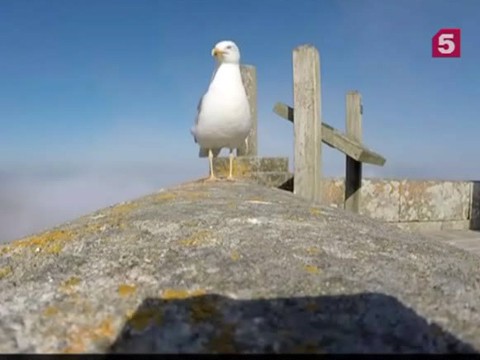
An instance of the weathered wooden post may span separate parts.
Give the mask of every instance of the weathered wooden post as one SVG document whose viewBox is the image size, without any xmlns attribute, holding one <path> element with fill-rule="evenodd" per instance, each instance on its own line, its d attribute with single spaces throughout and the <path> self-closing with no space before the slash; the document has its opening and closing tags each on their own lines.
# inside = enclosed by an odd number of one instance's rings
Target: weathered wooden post
<svg viewBox="0 0 480 360">
<path fill-rule="evenodd" d="M 354 159 L 347 155 L 346 158 L 345 194 L 345 209 L 351 211 L 358 213 L 360 209 L 362 177 L 362 163 Z M 362 143 L 362 106 L 360 93 L 356 91 L 349 91 L 346 96 L 346 135 L 351 139 L 359 143 Z"/>
<path fill-rule="evenodd" d="M 294 193 L 302 197 L 310 200 L 321 201 L 321 147 L 322 135 L 321 131 L 322 127 L 321 120 L 321 90 L 320 57 L 317 49 L 310 45 L 301 45 L 293 50 L 293 83 L 295 118 L 294 125 Z"/>
<path fill-rule="evenodd" d="M 258 139 L 257 136 L 257 125 L 258 121 L 257 116 L 257 92 L 256 69 L 254 66 L 248 65 L 241 65 L 241 70 L 243 83 L 246 90 L 249 101 L 252 120 L 253 123 L 251 131 L 247 139 L 247 145 L 248 146 L 244 145 L 237 149 L 237 156 L 257 156 Z"/>
</svg>

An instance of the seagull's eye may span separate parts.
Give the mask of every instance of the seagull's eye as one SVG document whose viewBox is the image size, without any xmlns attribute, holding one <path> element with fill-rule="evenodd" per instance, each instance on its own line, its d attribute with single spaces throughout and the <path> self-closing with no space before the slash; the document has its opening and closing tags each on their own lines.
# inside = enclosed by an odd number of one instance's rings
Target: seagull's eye
<svg viewBox="0 0 480 360">
<path fill-rule="evenodd" d="M 227 50 L 231 50 L 232 48 L 231 44 L 230 46 L 229 44 L 226 48 Z"/>
</svg>

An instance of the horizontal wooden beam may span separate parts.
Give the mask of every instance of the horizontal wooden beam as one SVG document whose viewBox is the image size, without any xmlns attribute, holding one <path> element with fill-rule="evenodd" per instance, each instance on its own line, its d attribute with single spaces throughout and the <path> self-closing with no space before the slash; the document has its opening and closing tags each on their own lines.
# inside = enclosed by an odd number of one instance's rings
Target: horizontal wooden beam
<svg viewBox="0 0 480 360">
<path fill-rule="evenodd" d="M 323 142 L 329 146 L 338 150 L 356 160 L 360 162 L 381 166 L 385 164 L 386 160 L 384 157 L 370 150 L 358 142 L 350 139 L 339 131 L 322 121 L 322 129 L 321 133 Z M 272 110 L 279 116 L 292 122 L 294 122 L 294 109 L 283 103 L 277 103 Z"/>
</svg>

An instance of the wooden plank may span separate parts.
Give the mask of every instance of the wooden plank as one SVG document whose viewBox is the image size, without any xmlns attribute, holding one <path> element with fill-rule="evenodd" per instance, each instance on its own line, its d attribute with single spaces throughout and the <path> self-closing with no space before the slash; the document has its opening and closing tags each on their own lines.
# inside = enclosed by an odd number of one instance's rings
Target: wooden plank
<svg viewBox="0 0 480 360">
<path fill-rule="evenodd" d="M 317 49 L 310 45 L 301 45 L 293 50 L 293 79 L 294 107 L 296 110 L 296 120 L 294 123 L 294 194 L 298 195 L 309 200 L 320 201 L 321 191 L 321 169 L 322 165 L 321 152 L 321 90 L 320 67 L 320 57 Z"/>
<path fill-rule="evenodd" d="M 257 90 L 256 69 L 254 66 L 246 65 L 241 65 L 241 71 L 243 83 L 248 97 L 249 101 L 252 123 L 252 128 L 248 137 L 247 138 L 246 144 L 237 149 L 237 156 L 257 156 L 258 139 L 257 134 L 257 125 L 258 121 L 257 116 Z"/>
<path fill-rule="evenodd" d="M 322 141 L 329 146 L 336 149 L 358 161 L 375 165 L 383 166 L 386 161 L 384 157 L 370 150 L 361 144 L 355 141 L 350 139 L 345 135 L 326 123 L 322 121 Z M 294 122 L 294 109 L 283 103 L 277 103 L 272 110 L 279 116 L 292 122 Z"/>
<path fill-rule="evenodd" d="M 358 213 L 360 209 L 361 195 L 362 171 L 362 163 L 354 159 L 347 155 L 346 160 L 345 191 L 345 209 L 354 212 Z M 351 139 L 361 144 L 362 139 L 362 110 L 361 95 L 356 91 L 352 91 L 346 94 L 346 135 Z"/>
</svg>

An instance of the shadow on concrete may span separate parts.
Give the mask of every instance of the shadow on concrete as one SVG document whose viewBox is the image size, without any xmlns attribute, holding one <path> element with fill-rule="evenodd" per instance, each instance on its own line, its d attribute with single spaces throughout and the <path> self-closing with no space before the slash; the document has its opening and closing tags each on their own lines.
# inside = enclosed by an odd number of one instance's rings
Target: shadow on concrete
<svg viewBox="0 0 480 360">
<path fill-rule="evenodd" d="M 463 342 L 434 323 L 430 323 L 393 297 L 377 293 L 363 293 L 356 295 L 244 300 L 235 300 L 222 296 L 212 294 L 173 300 L 150 298 L 146 299 L 127 322 L 116 340 L 109 349 L 109 353 L 132 353 L 149 352 L 172 353 L 237 353 L 250 352 L 271 353 L 316 352 L 339 353 L 479 353 L 470 345 Z"/>
<path fill-rule="evenodd" d="M 278 187 L 279 189 L 291 192 L 293 192 L 294 188 L 294 178 L 293 176 L 285 182 L 279 186 Z"/>
<path fill-rule="evenodd" d="M 472 198 L 471 210 L 470 217 L 470 229 L 473 230 L 480 231 L 480 181 L 473 181 Z"/>
</svg>

